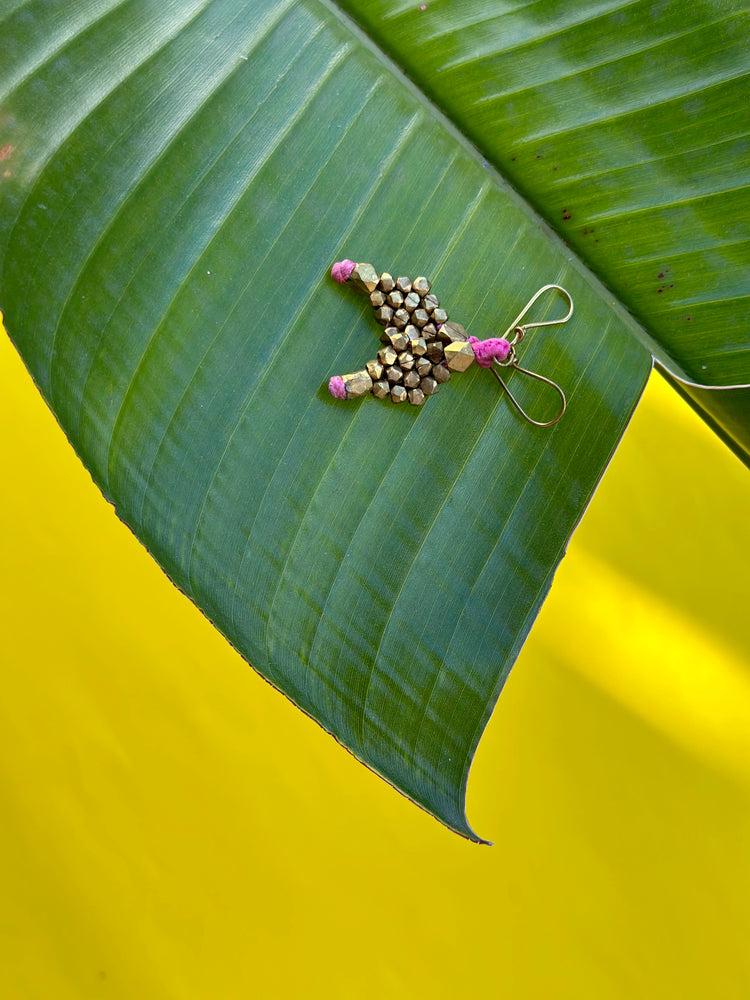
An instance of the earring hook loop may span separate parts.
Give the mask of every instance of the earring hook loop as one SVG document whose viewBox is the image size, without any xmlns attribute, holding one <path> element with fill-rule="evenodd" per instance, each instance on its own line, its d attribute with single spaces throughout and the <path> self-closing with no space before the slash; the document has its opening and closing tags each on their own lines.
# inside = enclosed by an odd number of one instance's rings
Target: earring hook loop
<svg viewBox="0 0 750 1000">
<path fill-rule="evenodd" d="M 528 423 L 540 427 L 547 427 L 556 424 L 566 412 L 567 400 L 563 389 L 551 379 L 523 367 L 518 364 L 515 348 L 529 330 L 543 327 L 561 325 L 567 322 L 573 315 L 574 307 L 572 298 L 567 290 L 556 284 L 547 284 L 538 290 L 507 329 L 503 337 L 510 345 L 510 350 L 503 362 L 495 358 L 495 365 L 512 368 L 528 376 L 552 387 L 558 394 L 562 402 L 562 407 L 555 417 L 547 421 L 538 421 L 529 416 L 512 393 L 505 381 L 494 367 L 490 369 L 508 396 L 513 406 Z M 564 317 L 555 319 L 522 324 L 521 321 L 541 295 L 549 290 L 556 290 L 562 293 L 568 301 L 568 311 Z M 512 333 L 513 338 L 509 339 Z"/>
<path fill-rule="evenodd" d="M 549 326 L 560 325 L 569 321 L 573 314 L 574 310 L 573 300 L 569 292 L 561 286 L 554 284 L 547 284 L 538 290 L 528 302 L 503 335 L 503 339 L 509 339 L 509 335 L 513 333 L 515 336 L 511 343 L 513 347 L 521 340 L 528 330 Z M 556 290 L 562 293 L 568 301 L 569 307 L 567 314 L 562 318 L 541 321 L 519 325 L 522 320 L 542 294 L 550 290 Z"/>
<path fill-rule="evenodd" d="M 507 384 L 496 370 L 492 367 L 491 372 L 497 379 L 515 408 L 528 423 L 538 427 L 547 427 L 556 424 L 563 416 L 567 407 L 567 401 L 564 391 L 556 382 L 542 375 L 521 367 L 515 362 L 511 362 L 509 366 L 520 372 L 540 381 L 554 388 L 562 400 L 562 407 L 555 417 L 547 421 L 538 421 L 529 416 L 511 392 Z"/>
</svg>

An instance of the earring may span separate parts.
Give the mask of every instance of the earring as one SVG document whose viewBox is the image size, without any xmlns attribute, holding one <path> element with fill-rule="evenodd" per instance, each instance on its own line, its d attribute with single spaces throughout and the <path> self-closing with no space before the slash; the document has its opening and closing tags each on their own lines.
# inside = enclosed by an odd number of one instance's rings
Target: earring
<svg viewBox="0 0 750 1000">
<path fill-rule="evenodd" d="M 560 420 L 568 405 L 562 388 L 550 379 L 520 366 L 515 349 L 530 329 L 563 324 L 573 316 L 573 302 L 569 293 L 559 285 L 549 283 L 538 290 L 501 337 L 482 340 L 469 336 L 463 326 L 451 320 L 431 290 L 430 281 L 420 276 L 412 281 L 405 277 L 395 277 L 385 272 L 380 274 L 369 264 L 344 260 L 333 264 L 331 275 L 337 282 L 350 285 L 369 298 L 377 320 L 384 328 L 380 339 L 384 346 L 378 352 L 376 360 L 369 361 L 364 369 L 350 374 L 331 377 L 328 391 L 338 399 L 352 399 L 370 393 L 380 400 L 389 397 L 396 404 L 407 400 L 413 405 L 420 405 L 454 374 L 468 369 L 475 361 L 481 367 L 490 369 L 516 409 L 530 424 L 542 427 L 550 426 Z M 498 367 L 515 370 L 552 387 L 558 394 L 563 404 L 554 419 L 543 421 L 533 420 L 520 405 L 497 370 Z M 560 292 L 566 297 L 569 307 L 566 315 L 560 319 L 521 324 L 522 320 L 542 294 L 551 290 Z"/>
</svg>

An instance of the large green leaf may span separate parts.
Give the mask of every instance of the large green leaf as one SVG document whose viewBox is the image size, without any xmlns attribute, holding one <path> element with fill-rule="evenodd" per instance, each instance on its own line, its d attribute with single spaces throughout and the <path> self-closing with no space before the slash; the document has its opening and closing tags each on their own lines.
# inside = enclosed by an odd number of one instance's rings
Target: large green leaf
<svg viewBox="0 0 750 1000">
<path fill-rule="evenodd" d="M 651 269 L 666 268 L 681 228 L 635 212 L 635 191 L 655 205 L 664 178 L 650 169 L 620 185 L 610 173 L 637 159 L 644 140 L 624 129 L 599 164 L 582 162 L 580 143 L 560 139 L 553 151 L 561 188 L 544 187 L 527 146 L 537 131 L 585 128 L 588 102 L 620 93 L 592 77 L 588 90 L 560 95 L 552 117 L 548 97 L 528 93 L 515 107 L 492 104 L 499 76 L 497 37 L 516 50 L 523 37 L 489 31 L 499 4 L 363 5 L 376 46 L 337 7 L 317 2 L 198 0 L 176 4 L 82 0 L 75 4 L 2 0 L 0 292 L 7 328 L 58 419 L 105 495 L 172 577 L 255 667 L 371 767 L 455 830 L 474 838 L 464 816 L 465 785 L 475 746 L 575 527 L 639 397 L 655 354 L 687 373 L 711 344 L 712 375 L 748 382 L 748 351 L 737 347 L 740 311 L 710 260 L 717 245 L 693 248 L 721 305 L 703 312 L 691 299 L 690 337 L 671 335 L 664 315 L 649 309 L 643 278 L 614 278 L 631 244 Z M 577 311 L 568 326 L 528 336 L 522 360 L 565 386 L 570 402 L 565 418 L 551 430 L 526 425 L 483 370 L 458 375 L 422 408 L 332 400 L 324 387 L 329 374 L 355 369 L 374 353 L 378 330 L 360 298 L 330 282 L 328 268 L 344 255 L 402 274 L 428 274 L 450 315 L 481 337 L 501 333 L 537 288 L 553 281 L 571 290 Z M 532 62 L 547 82 L 587 76 L 586 45 L 574 41 L 585 18 L 579 5 L 573 14 L 526 22 Z M 727 41 L 690 67 L 706 92 L 740 77 L 739 65 Z M 554 224 L 575 212 L 609 235 L 567 234 L 580 252 L 600 244 L 588 268 L 546 226 L 534 206 Z M 647 118 L 654 94 L 672 94 L 679 76 L 658 59 L 662 72 L 634 92 L 631 109 Z M 611 5 L 637 46 L 647 48 L 648 5 Z M 601 225 L 608 189 L 634 209 L 631 222 Z M 515 376 L 513 387 L 538 412 L 555 401 Z M 726 228 L 739 212 L 735 191 L 721 212 Z M 420 86 L 411 85 L 387 58 L 386 47 Z M 715 175 L 693 184 L 708 198 Z M 721 130 L 705 146 L 721 156 Z M 589 171 L 576 201 L 574 178 Z"/>
<path fill-rule="evenodd" d="M 665 369 L 691 384 L 715 387 L 750 384 L 750 238 L 747 207 L 750 178 L 750 116 L 748 109 L 750 20 L 745 2 L 659 0 L 525 3 L 488 0 L 439 1 L 421 5 L 386 0 L 342 0 L 345 6 L 418 84 L 565 239 L 653 337 L 652 350 Z M 750 392 L 707 392 L 687 386 L 682 392 L 747 463 L 750 450 Z"/>
</svg>

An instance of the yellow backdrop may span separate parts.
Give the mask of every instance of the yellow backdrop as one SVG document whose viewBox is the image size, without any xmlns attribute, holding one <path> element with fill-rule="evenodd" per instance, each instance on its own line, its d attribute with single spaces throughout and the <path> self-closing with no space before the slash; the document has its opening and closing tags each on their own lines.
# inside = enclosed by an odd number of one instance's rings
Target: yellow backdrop
<svg viewBox="0 0 750 1000">
<path fill-rule="evenodd" d="M 448 832 L 376 778 L 254 674 L 167 579 L 100 497 L 2 335 L 0 342 L 0 405 L 2 409 L 2 696 L 0 700 L 0 994 L 5 1000 L 309 998 L 501 998 L 559 1000 L 657 998 L 745 1000 L 750 996 L 750 618 L 747 560 L 750 549 L 750 475 L 656 376 L 576 536 L 480 748 L 469 789 L 469 821 L 496 846 L 479 848 Z"/>
</svg>

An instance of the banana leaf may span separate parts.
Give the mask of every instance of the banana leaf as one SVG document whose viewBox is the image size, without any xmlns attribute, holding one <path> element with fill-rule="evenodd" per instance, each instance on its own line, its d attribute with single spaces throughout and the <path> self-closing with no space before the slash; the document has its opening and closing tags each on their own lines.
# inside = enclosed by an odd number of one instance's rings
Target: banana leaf
<svg viewBox="0 0 750 1000">
<path fill-rule="evenodd" d="M 747 19 L 739 5 L 616 4 L 352 3 L 204 0 L 172 4 L 83 0 L 74 5 L 0 0 L 0 301 L 7 329 L 40 390 L 101 491 L 173 580 L 259 672 L 368 766 L 456 832 L 478 841 L 465 816 L 465 789 L 475 748 L 575 528 L 627 424 L 656 359 L 675 376 L 710 386 L 750 383 L 742 196 L 748 170 L 745 108 Z M 398 275 L 427 275 L 449 316 L 479 339 L 500 336 L 541 286 L 562 285 L 576 304 L 568 324 L 531 330 L 518 349 L 521 364 L 565 389 L 568 410 L 554 427 L 525 422 L 491 375 L 474 364 L 419 406 L 331 398 L 328 377 L 360 369 L 380 346 L 370 303 L 330 279 L 330 266 L 344 257 Z M 747 439 L 746 392 L 732 393 L 731 418 L 711 401 L 731 394 L 687 389 L 715 427 L 741 455 Z M 550 387 L 514 372 L 507 382 L 522 406 L 545 423 L 557 404 Z M 534 321 L 554 320 L 564 305 L 553 293 L 535 304 Z"/>
</svg>

